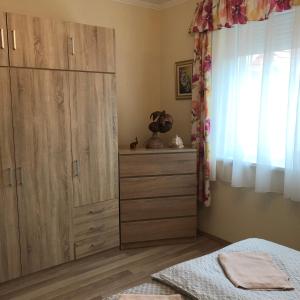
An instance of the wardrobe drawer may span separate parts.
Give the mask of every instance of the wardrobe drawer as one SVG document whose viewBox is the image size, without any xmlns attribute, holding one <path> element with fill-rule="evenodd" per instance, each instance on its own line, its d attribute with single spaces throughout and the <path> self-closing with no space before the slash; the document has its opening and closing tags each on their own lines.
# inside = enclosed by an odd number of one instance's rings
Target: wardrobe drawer
<svg viewBox="0 0 300 300">
<path fill-rule="evenodd" d="M 110 200 L 91 205 L 82 207 L 74 209 L 74 237 L 75 241 L 79 241 L 90 238 L 99 236 L 104 234 L 108 232 L 117 232 L 118 236 L 119 220 L 119 215 L 118 200 Z"/>
<path fill-rule="evenodd" d="M 119 246 L 119 232 L 117 228 L 115 228 L 107 232 L 99 234 L 97 237 L 93 238 L 86 239 L 75 243 L 75 255 L 76 259 L 97 253 L 103 251 Z"/>
<path fill-rule="evenodd" d="M 76 241 L 80 241 L 89 238 L 96 237 L 102 234 L 104 234 L 108 232 L 117 232 L 119 227 L 119 219 L 117 214 L 113 214 L 113 215 L 105 217 L 106 218 L 93 219 L 88 222 L 83 223 L 75 224 L 74 229 L 74 240 Z"/>
<path fill-rule="evenodd" d="M 132 155 L 120 155 L 120 177 L 146 176 L 157 175 L 182 174 L 187 174 L 196 173 L 196 152 L 178 153 L 156 154 Z"/>
<path fill-rule="evenodd" d="M 121 232 L 121 240 L 122 244 L 127 243 L 141 242 L 159 240 L 165 239 L 186 238 L 191 238 L 196 236 L 196 217 L 185 217 L 181 218 L 167 219 L 162 220 L 142 221 L 122 223 Z"/>
<path fill-rule="evenodd" d="M 182 197 L 175 197 L 161 198 L 147 199 L 129 200 L 125 200 L 121 201 L 120 205 L 121 211 L 121 221 L 147 220 L 154 219 L 160 219 L 172 217 L 189 216 L 195 216 L 197 211 L 197 204 L 195 196 L 184 196 Z"/>
<path fill-rule="evenodd" d="M 109 200 L 90 205 L 74 208 L 74 221 L 75 225 L 78 224 L 92 221 L 93 220 L 97 220 L 102 218 L 111 216 L 118 215 L 119 211 L 119 203 L 118 199 L 111 199 L 113 200 Z"/>
<path fill-rule="evenodd" d="M 131 178 L 120 178 L 120 199 L 130 199 L 149 198 L 156 197 L 190 195 L 196 195 L 196 175 L 195 174 L 191 175 L 182 175 L 160 176 L 147 177 Z"/>
</svg>

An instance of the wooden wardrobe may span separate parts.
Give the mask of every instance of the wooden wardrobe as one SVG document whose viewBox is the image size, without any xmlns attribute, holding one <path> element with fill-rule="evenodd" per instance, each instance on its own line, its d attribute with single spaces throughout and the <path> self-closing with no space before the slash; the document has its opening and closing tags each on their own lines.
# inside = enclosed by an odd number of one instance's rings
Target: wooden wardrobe
<svg viewBox="0 0 300 300">
<path fill-rule="evenodd" d="M 115 58 L 115 30 L 110 29 L 8 13 L 0 13 L 0 282 L 2 282 L 114 247 L 119 246 L 118 165 Z"/>
</svg>

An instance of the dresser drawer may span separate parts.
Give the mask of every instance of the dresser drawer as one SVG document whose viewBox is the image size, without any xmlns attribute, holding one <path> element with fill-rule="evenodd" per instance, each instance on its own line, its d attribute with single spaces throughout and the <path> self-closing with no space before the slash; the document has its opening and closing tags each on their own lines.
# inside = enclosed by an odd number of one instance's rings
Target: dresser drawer
<svg viewBox="0 0 300 300">
<path fill-rule="evenodd" d="M 158 197 L 171 196 L 192 195 L 196 195 L 196 174 L 192 175 L 183 175 L 161 176 L 130 178 L 120 178 L 120 199 L 132 199 L 147 198 Z"/>
<path fill-rule="evenodd" d="M 91 238 L 76 242 L 75 245 L 75 255 L 76 259 L 97 253 L 103 251 L 119 246 L 119 233 L 118 229 L 113 229 L 113 230 L 100 234 L 95 238 Z"/>
<path fill-rule="evenodd" d="M 182 218 L 178 218 L 161 220 L 141 221 L 134 222 L 122 223 L 121 232 L 121 240 L 122 244 L 149 241 L 160 240 L 164 239 L 187 238 L 191 238 L 196 236 L 196 217 L 186 217 Z"/>
<path fill-rule="evenodd" d="M 120 155 L 120 177 L 148 176 L 155 175 L 185 174 L 196 173 L 196 152 L 186 153 L 177 153 L 155 154 L 133 155 Z"/>
<path fill-rule="evenodd" d="M 197 212 L 197 204 L 195 196 L 184 196 L 182 197 L 177 197 L 159 198 L 149 199 L 129 200 L 125 200 L 121 201 L 120 206 L 121 210 L 121 221 L 147 220 L 156 219 L 160 219 L 172 217 L 189 216 L 195 216 Z"/>
</svg>

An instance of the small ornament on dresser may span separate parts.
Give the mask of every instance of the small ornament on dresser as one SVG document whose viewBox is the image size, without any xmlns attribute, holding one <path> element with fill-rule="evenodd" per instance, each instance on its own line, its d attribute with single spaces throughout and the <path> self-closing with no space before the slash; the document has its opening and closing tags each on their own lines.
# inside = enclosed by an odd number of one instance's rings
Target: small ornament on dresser
<svg viewBox="0 0 300 300">
<path fill-rule="evenodd" d="M 165 133 L 171 130 L 173 125 L 173 120 L 172 116 L 166 113 L 166 111 L 155 111 L 150 115 L 150 119 L 152 119 L 152 121 L 149 125 L 149 130 L 153 133 L 152 137 L 148 140 L 146 144 L 146 148 L 153 149 L 159 149 L 164 148 L 164 145 L 162 141 L 159 136 L 159 133 Z"/>
<path fill-rule="evenodd" d="M 134 143 L 133 141 L 130 145 L 130 149 L 132 150 L 135 150 L 136 149 L 139 142 L 138 143 L 138 139 L 136 136 Z"/>
<path fill-rule="evenodd" d="M 175 135 L 177 136 L 173 138 L 170 144 L 170 148 L 172 148 L 183 149 L 184 148 L 184 144 L 182 138 L 177 135 Z"/>
</svg>

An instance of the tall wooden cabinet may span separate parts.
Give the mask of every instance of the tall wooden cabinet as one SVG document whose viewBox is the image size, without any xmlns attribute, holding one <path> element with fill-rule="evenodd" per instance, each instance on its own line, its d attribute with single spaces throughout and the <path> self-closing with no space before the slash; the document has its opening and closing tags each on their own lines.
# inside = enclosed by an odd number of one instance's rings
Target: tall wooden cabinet
<svg viewBox="0 0 300 300">
<path fill-rule="evenodd" d="M 19 238 L 18 215 L 15 178 L 15 165 L 13 139 L 12 115 L 11 106 L 10 83 L 9 72 L 9 68 L 0 68 L 0 282 L 15 278 L 21 275 L 20 256 Z"/>
<path fill-rule="evenodd" d="M 118 153 L 117 130 L 117 115 L 115 97 L 115 75 L 83 72 L 70 72 L 70 86 L 72 141 L 72 146 L 74 173 L 73 177 L 74 191 L 74 201 L 75 211 L 74 215 L 75 243 L 75 257 L 80 257 L 119 245 L 118 202 Z M 86 213 L 81 212 L 86 208 Z"/>
<path fill-rule="evenodd" d="M 114 30 L 8 13 L 0 13 L 0 28 L 3 35 L 0 40 L 0 282 L 63 263 L 114 247 L 119 245 L 118 167 L 116 90 L 114 43 Z"/>
</svg>

